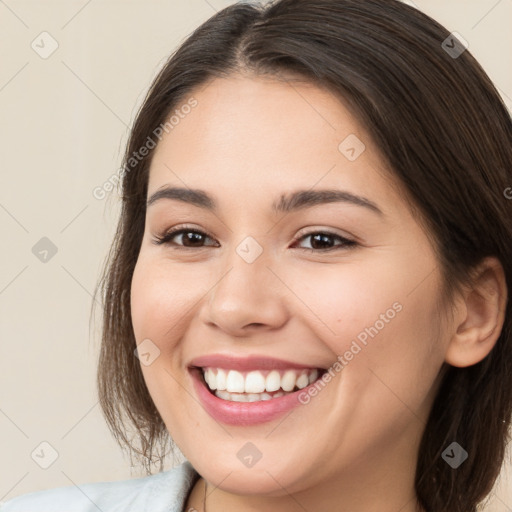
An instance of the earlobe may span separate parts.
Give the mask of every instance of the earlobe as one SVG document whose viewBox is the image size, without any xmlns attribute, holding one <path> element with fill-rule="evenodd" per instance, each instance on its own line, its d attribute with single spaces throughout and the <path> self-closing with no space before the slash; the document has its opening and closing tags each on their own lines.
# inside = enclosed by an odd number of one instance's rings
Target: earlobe
<svg viewBox="0 0 512 512">
<path fill-rule="evenodd" d="M 502 265 L 496 257 L 486 257 L 475 270 L 473 285 L 465 290 L 464 297 L 465 314 L 463 319 L 458 319 L 458 323 L 453 326 L 455 331 L 449 343 L 445 357 L 447 363 L 457 367 L 465 367 L 473 365 L 479 362 L 489 354 L 496 343 L 501 333 L 505 317 L 505 309 L 507 301 L 507 289 L 506 280 Z"/>
</svg>

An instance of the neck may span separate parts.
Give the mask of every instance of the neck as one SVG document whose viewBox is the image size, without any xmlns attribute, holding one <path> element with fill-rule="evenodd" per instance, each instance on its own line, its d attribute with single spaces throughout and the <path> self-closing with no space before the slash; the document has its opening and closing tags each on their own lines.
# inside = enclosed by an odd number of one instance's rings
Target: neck
<svg viewBox="0 0 512 512">
<path fill-rule="evenodd" d="M 201 487 L 202 491 L 194 509 L 200 512 L 216 512 L 230 510 L 236 510 L 240 512 L 262 512 L 270 510 L 281 512 L 302 512 L 306 510 L 348 512 L 425 512 L 417 503 L 415 492 L 413 488 L 392 494 L 397 488 L 388 482 L 381 487 L 384 482 L 374 487 L 366 483 L 358 492 L 352 489 L 350 493 L 341 493 L 339 482 L 325 483 L 321 489 L 309 490 L 286 495 L 286 489 L 280 488 L 284 494 L 277 496 L 255 496 L 239 495 L 221 490 L 212 483 L 208 483 L 206 489 L 206 501 L 203 500 L 205 488 L 203 481 Z M 277 481 L 275 487 L 279 486 Z"/>
</svg>

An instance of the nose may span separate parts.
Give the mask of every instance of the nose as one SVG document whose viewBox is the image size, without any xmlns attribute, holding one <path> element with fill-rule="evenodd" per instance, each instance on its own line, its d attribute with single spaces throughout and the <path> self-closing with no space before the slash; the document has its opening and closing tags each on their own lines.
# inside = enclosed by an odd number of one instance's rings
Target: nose
<svg viewBox="0 0 512 512">
<path fill-rule="evenodd" d="M 202 320 L 210 326 L 214 326 L 232 336 L 244 337 L 256 332 L 261 332 L 280 328 L 288 321 L 289 315 L 286 303 L 286 288 L 276 276 L 276 270 L 264 253 L 254 261 L 250 263 L 243 259 L 234 249 L 228 258 L 217 283 L 209 293 L 201 311 Z"/>
</svg>

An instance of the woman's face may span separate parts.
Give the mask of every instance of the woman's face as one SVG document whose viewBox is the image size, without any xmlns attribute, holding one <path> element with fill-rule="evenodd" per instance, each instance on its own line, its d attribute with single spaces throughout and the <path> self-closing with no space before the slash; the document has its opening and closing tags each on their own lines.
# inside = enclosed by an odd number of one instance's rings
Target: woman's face
<svg viewBox="0 0 512 512">
<path fill-rule="evenodd" d="M 441 285 L 440 270 L 430 242 L 410 212 L 397 185 L 385 173 L 384 164 L 374 144 L 345 107 L 330 93 L 311 85 L 234 76 L 227 79 L 216 79 L 185 100 L 172 125 L 156 148 L 150 170 L 148 198 L 168 188 L 181 189 L 153 199 L 147 210 L 145 231 L 132 282 L 131 307 L 135 338 L 141 346 L 141 367 L 149 391 L 171 435 L 188 460 L 208 480 L 231 492 L 283 495 L 331 481 L 350 483 L 373 480 L 376 486 L 391 469 L 394 481 L 413 479 L 418 445 L 432 401 L 452 327 L 439 316 Z M 157 246 L 155 239 L 180 226 L 187 229 Z M 207 367 L 211 386 L 223 388 L 215 397 L 201 376 Z"/>
</svg>

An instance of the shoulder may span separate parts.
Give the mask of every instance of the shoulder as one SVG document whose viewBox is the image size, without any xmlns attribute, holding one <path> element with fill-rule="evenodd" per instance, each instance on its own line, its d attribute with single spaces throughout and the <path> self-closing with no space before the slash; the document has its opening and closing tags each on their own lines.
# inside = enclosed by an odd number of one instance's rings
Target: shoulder
<svg viewBox="0 0 512 512">
<path fill-rule="evenodd" d="M 145 511 L 158 512 L 182 512 L 188 495 L 193 485 L 199 476 L 189 462 L 185 462 L 169 470 L 149 476 L 120 481 L 92 483 L 62 487 L 25 494 L 0 503 L 0 512 L 96 512 L 100 511 L 105 512 L 141 512 Z"/>
</svg>

